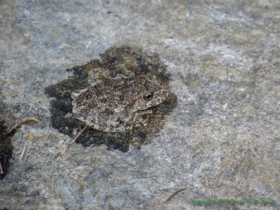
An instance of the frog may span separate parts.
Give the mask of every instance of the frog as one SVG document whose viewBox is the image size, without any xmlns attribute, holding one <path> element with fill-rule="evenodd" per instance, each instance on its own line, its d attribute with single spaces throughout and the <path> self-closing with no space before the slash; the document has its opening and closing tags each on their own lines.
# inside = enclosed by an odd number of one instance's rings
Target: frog
<svg viewBox="0 0 280 210">
<path fill-rule="evenodd" d="M 87 88 L 72 93 L 72 113 L 76 118 L 90 127 L 103 132 L 126 132 L 131 130 L 135 127 L 144 126 L 148 126 L 148 119 L 143 116 L 152 114 L 152 107 L 159 105 L 165 101 L 169 94 L 168 88 L 160 82 L 155 74 L 151 73 L 148 73 L 129 77 L 122 77 L 112 78 L 102 77 L 93 85 Z"/>
</svg>

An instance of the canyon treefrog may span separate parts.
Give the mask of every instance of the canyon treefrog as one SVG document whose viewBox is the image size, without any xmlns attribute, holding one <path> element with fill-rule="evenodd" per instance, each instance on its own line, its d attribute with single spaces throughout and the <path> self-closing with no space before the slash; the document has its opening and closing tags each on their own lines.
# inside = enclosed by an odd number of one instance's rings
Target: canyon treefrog
<svg viewBox="0 0 280 210">
<path fill-rule="evenodd" d="M 160 104 L 165 101 L 169 93 L 169 91 L 157 80 L 156 76 L 150 73 L 146 74 L 127 78 L 113 79 L 109 79 L 104 77 L 100 78 L 101 82 L 89 88 L 82 90 L 77 94 L 72 94 L 73 101 L 72 103 L 73 107 L 72 111 L 76 118 L 87 124 L 89 126 L 95 129 L 107 132 L 123 132 L 132 129 L 135 124 L 140 122 L 144 125 L 148 124 L 141 115 L 152 113 L 152 112 L 149 108 Z"/>
</svg>

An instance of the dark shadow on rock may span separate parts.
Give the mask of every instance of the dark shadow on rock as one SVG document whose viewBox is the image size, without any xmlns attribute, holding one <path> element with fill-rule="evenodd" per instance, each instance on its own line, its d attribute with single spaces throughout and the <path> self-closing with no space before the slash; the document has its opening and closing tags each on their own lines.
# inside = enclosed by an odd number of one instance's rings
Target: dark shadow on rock
<svg viewBox="0 0 280 210">
<path fill-rule="evenodd" d="M 78 66 L 66 70 L 74 73 L 69 78 L 58 83 L 45 88 L 46 94 L 53 98 L 50 103 L 52 126 L 61 132 L 75 138 L 77 134 L 86 124 L 76 119 L 72 113 L 72 102 L 71 93 L 77 90 L 89 87 L 90 83 L 101 76 L 109 78 L 114 78 L 120 74 L 128 77 L 132 74 L 136 76 L 146 74 L 149 72 L 153 73 L 162 84 L 169 89 L 169 84 L 171 79 L 164 64 L 160 60 L 158 55 L 149 55 L 143 52 L 140 48 L 127 46 L 112 47 L 100 55 L 102 60 L 96 59 L 89 61 L 86 65 Z M 76 143 L 80 143 L 84 146 L 97 146 L 102 144 L 106 145 L 108 149 L 117 149 L 123 152 L 127 152 L 130 144 L 138 148 L 152 141 L 163 126 L 165 117 L 177 104 L 177 98 L 174 93 L 170 93 L 166 101 L 154 107 L 149 108 L 153 113 L 146 116 L 149 122 L 147 126 L 137 126 L 127 132 L 103 132 L 89 127 L 81 134 Z"/>
</svg>

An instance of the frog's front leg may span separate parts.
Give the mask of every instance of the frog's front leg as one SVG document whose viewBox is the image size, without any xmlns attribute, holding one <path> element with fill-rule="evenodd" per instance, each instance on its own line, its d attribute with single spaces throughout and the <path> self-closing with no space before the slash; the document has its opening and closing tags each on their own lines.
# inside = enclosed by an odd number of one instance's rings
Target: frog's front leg
<svg viewBox="0 0 280 210">
<path fill-rule="evenodd" d="M 142 123 L 143 126 L 147 126 L 148 124 L 148 119 L 144 119 L 142 116 L 142 115 L 151 114 L 152 114 L 152 110 L 143 110 L 145 111 L 136 112 L 133 118 L 133 125 L 137 124 L 138 123 Z"/>
</svg>

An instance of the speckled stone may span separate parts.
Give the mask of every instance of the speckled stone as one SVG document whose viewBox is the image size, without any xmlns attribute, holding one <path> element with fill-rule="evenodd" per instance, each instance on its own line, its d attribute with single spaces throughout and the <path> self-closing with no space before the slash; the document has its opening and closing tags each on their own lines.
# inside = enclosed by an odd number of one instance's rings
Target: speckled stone
<svg viewBox="0 0 280 210">
<path fill-rule="evenodd" d="M 257 200 L 274 201 L 275 204 L 239 204 L 207 205 L 206 209 L 243 209 L 254 208 L 279 209 L 280 197 L 280 174 L 279 170 L 280 160 L 279 118 L 280 108 L 280 51 L 279 47 L 280 3 L 275 0 L 260 0 L 238 1 L 231 0 L 165 1 L 130 1 L 126 0 L 106 1 L 73 0 L 49 1 L 31 1 L 5 0 L 0 2 L 0 99 L 4 104 L 1 108 L 1 112 L 8 128 L 23 118 L 31 116 L 43 121 L 44 127 L 29 122 L 18 128 L 12 138 L 13 152 L 9 171 L 3 180 L 0 180 L 0 198 L 1 208 L 21 209 L 98 209 L 192 209 L 195 205 L 190 201 L 202 201 L 222 199 L 241 201 L 252 201 Z M 150 144 L 143 146 L 140 150 L 131 145 L 127 153 L 107 150 L 105 146 L 83 148 L 81 144 L 74 144 L 59 162 L 55 160 L 61 149 L 65 149 L 72 140 L 69 136 L 62 134 L 51 126 L 50 99 L 44 92 L 45 88 L 71 77 L 73 73 L 64 70 L 82 65 L 93 59 L 99 58 L 99 54 L 110 47 L 123 44 L 142 47 L 145 52 L 157 53 L 171 75 L 170 89 L 178 96 L 178 104 L 166 119 L 165 125 Z M 21 161 L 18 160 L 26 143 L 26 152 Z M 179 189 L 186 189 L 173 196 Z"/>
</svg>

